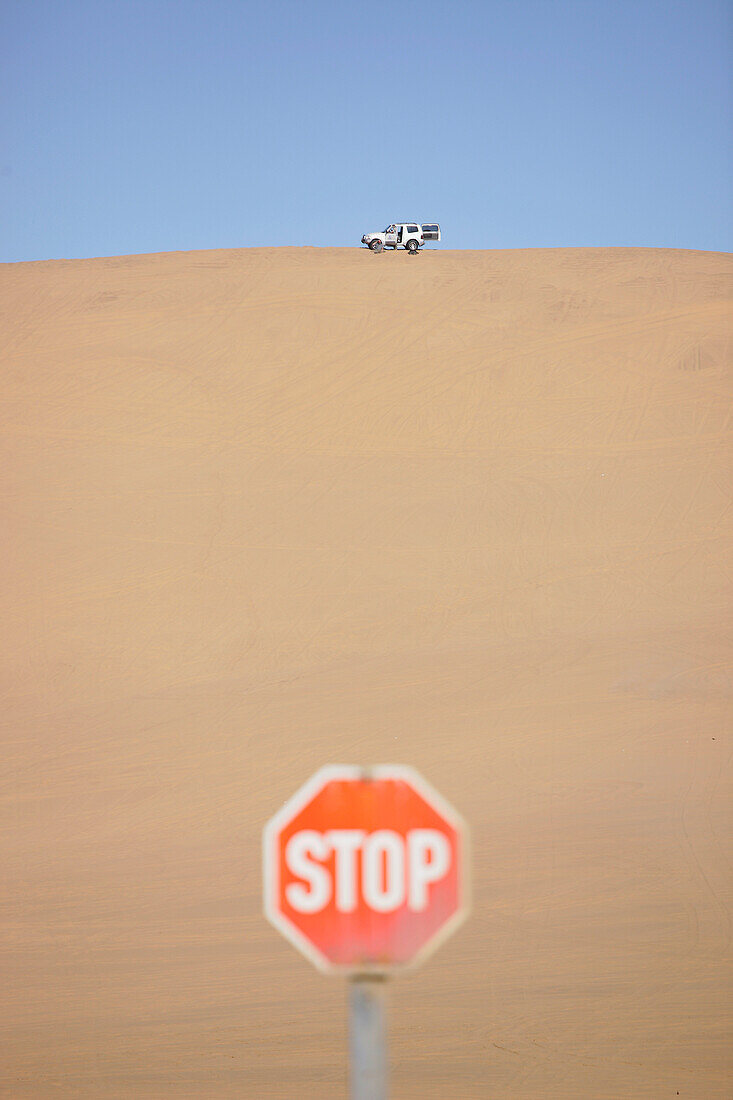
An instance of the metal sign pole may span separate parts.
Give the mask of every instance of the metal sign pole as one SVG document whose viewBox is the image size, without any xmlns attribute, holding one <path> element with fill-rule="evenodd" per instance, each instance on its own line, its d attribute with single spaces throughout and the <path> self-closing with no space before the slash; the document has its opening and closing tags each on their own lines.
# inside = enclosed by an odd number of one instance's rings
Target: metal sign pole
<svg viewBox="0 0 733 1100">
<path fill-rule="evenodd" d="M 357 975 L 349 981 L 349 1040 L 350 1062 L 350 1100 L 387 1100 L 387 1088 L 388 1068 L 386 1030 L 386 980 L 384 975 Z"/>
</svg>

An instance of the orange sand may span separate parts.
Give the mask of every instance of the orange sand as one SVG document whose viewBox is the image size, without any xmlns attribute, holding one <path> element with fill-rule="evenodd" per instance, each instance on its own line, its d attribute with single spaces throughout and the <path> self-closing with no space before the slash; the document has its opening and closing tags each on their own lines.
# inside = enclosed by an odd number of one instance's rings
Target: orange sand
<svg viewBox="0 0 733 1100">
<path fill-rule="evenodd" d="M 425 967 L 393 983 L 391 1037 L 393 1100 L 644 1100 L 710 1100 L 733 1096 L 729 1054 L 730 652 L 730 257 L 709 253 L 624 249 L 374 254 L 359 249 L 273 249 L 3 265 L 0 286 L 4 339 L 1 488 L 6 520 L 3 587 L 2 946 L 0 1096 L 11 1098 L 332 1100 L 346 1093 L 345 986 L 318 974 L 262 919 L 259 840 L 264 821 L 324 763 L 411 763 L 472 823 L 474 916 Z"/>
</svg>

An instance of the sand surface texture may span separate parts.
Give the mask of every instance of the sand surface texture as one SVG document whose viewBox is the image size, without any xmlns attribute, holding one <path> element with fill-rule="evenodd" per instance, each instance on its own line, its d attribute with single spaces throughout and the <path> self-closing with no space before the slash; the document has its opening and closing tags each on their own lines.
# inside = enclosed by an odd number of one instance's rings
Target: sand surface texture
<svg viewBox="0 0 733 1100">
<path fill-rule="evenodd" d="M 730 1057 L 730 652 L 730 258 L 712 253 L 620 249 L 374 254 L 356 248 L 230 251 L 7 265 L 0 272 L 4 359 L 0 480 L 4 512 L 2 829 L 0 1095 L 18 1100 L 55 1097 L 328 1100 L 346 1095 L 345 983 L 319 975 L 261 917 L 261 826 L 313 771 L 325 763 L 407 763 L 419 769 L 467 818 L 473 829 L 474 903 L 472 918 L 425 966 L 391 985 L 392 1094 L 395 1100 L 731 1098 Z"/>
</svg>

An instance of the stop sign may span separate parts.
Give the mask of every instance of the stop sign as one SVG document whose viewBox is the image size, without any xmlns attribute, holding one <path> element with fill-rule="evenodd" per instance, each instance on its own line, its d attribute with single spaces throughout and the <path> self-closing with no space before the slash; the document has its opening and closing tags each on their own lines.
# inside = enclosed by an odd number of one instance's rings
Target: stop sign
<svg viewBox="0 0 733 1100">
<path fill-rule="evenodd" d="M 466 915 L 464 862 L 467 837 L 464 821 L 412 768 L 389 766 L 367 769 L 332 765 L 317 772 L 268 823 L 264 831 L 264 902 L 266 917 L 304 954 L 322 970 L 342 972 L 386 971 L 419 961 L 459 925 Z"/>
</svg>

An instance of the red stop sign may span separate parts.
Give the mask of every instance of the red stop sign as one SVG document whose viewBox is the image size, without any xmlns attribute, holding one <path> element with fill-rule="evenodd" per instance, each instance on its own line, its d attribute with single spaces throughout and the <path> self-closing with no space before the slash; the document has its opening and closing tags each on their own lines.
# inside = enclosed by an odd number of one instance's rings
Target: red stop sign
<svg viewBox="0 0 733 1100">
<path fill-rule="evenodd" d="M 264 912 L 273 925 L 321 969 L 329 971 L 385 971 L 419 961 L 459 925 L 466 915 L 464 852 L 467 832 L 461 817 L 411 768 L 390 766 L 367 769 L 343 766 L 321 768 L 276 814 L 264 829 Z"/>
</svg>

